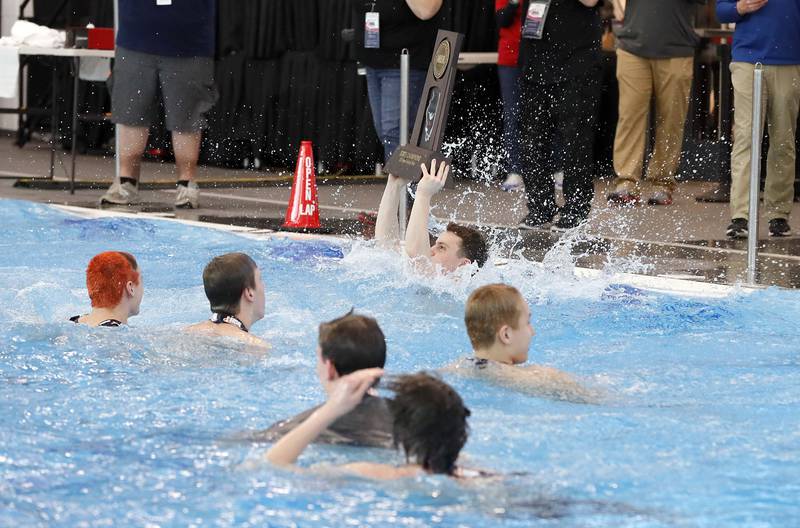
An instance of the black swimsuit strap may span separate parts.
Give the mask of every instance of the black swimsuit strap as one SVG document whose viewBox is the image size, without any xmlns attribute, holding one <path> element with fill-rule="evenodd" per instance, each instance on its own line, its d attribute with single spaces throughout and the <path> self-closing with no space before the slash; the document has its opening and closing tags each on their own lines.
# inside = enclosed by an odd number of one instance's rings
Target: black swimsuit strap
<svg viewBox="0 0 800 528">
<path fill-rule="evenodd" d="M 123 324 L 121 321 L 114 319 L 107 319 L 100 322 L 97 326 L 108 327 L 119 327 Z M 80 323 L 80 318 L 84 316 L 80 315 L 76 315 L 69 318 L 70 321 L 76 323 Z"/>
<path fill-rule="evenodd" d="M 234 326 L 245 332 L 249 332 L 248 328 L 244 324 L 243 322 L 233 315 L 228 314 L 219 312 L 216 312 L 211 315 L 210 321 L 215 324 L 229 324 Z"/>
<path fill-rule="evenodd" d="M 489 363 L 489 359 L 474 357 L 475 356 L 466 358 L 469 361 L 473 363 L 475 367 L 480 368 L 486 368 Z"/>
</svg>

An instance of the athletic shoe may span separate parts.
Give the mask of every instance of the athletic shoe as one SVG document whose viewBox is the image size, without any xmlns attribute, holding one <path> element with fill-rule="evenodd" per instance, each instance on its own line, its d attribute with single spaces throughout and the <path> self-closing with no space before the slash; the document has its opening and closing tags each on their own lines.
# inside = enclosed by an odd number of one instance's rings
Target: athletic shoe
<svg viewBox="0 0 800 528">
<path fill-rule="evenodd" d="M 525 190 L 524 182 L 520 174 L 511 172 L 507 177 L 501 185 L 501 190 L 508 192 L 521 192 Z"/>
<path fill-rule="evenodd" d="M 611 204 L 624 205 L 637 205 L 640 201 L 640 196 L 629 191 L 624 189 L 609 193 L 607 196 L 607 202 Z"/>
<path fill-rule="evenodd" d="M 652 205 L 667 206 L 673 204 L 672 194 L 668 191 L 660 190 L 653 193 L 647 201 L 648 205 Z"/>
<path fill-rule="evenodd" d="M 748 220 L 741 218 L 734 218 L 731 222 L 726 231 L 726 235 L 731 238 L 747 238 L 748 234 Z"/>
<path fill-rule="evenodd" d="M 575 228 L 579 226 L 582 222 L 582 220 L 572 217 L 561 216 L 550 228 L 552 232 L 562 233 Z"/>
<path fill-rule="evenodd" d="M 118 180 L 115 180 L 106 192 L 100 199 L 100 205 L 106 204 L 125 205 L 135 204 L 139 202 L 138 186 L 128 182 L 122 183 Z"/>
<path fill-rule="evenodd" d="M 789 236 L 791 233 L 790 227 L 786 219 L 780 218 L 776 218 L 769 221 L 769 232 L 770 236 L 776 237 L 780 237 Z"/>
<path fill-rule="evenodd" d="M 554 173 L 553 172 L 552 178 L 553 177 L 555 188 L 557 190 L 563 190 L 564 171 L 558 171 Z"/>
<path fill-rule="evenodd" d="M 196 183 L 190 181 L 186 186 L 180 185 L 177 186 L 177 194 L 175 200 L 175 207 L 178 208 L 194 209 L 198 208 L 199 189 Z"/>
<path fill-rule="evenodd" d="M 518 228 L 530 230 L 534 229 L 538 229 L 542 228 L 546 224 L 552 222 L 552 217 L 548 218 L 543 218 L 529 214 L 518 224 Z"/>
</svg>

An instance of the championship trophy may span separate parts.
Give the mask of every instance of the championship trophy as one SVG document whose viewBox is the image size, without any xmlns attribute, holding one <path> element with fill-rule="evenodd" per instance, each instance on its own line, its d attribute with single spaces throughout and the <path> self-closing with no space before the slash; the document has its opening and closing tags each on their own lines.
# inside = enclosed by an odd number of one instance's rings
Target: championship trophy
<svg viewBox="0 0 800 528">
<path fill-rule="evenodd" d="M 385 171 L 406 180 L 417 181 L 422 177 L 421 164 L 429 167 L 432 160 L 450 165 L 452 160 L 444 156 L 440 151 L 450 107 L 452 92 L 456 78 L 458 59 L 464 36 L 458 33 L 440 30 L 437 35 L 435 50 L 427 75 L 411 137 L 407 145 L 398 147 L 385 165 Z M 452 186 L 452 178 L 448 178 L 447 187 Z"/>
</svg>

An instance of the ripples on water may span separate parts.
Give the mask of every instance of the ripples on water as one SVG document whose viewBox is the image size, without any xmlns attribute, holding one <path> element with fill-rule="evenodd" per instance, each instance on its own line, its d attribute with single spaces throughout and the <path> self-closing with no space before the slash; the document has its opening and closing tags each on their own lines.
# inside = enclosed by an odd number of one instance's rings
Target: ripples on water
<svg viewBox="0 0 800 528">
<path fill-rule="evenodd" d="M 800 516 L 798 477 L 800 473 L 800 356 L 797 343 L 799 311 L 796 292 L 772 290 L 714 300 L 669 297 L 609 283 L 610 274 L 591 279 L 575 279 L 567 246 L 555 249 L 544 266 L 515 259 L 502 266 L 490 265 L 473 276 L 465 269 L 458 280 L 415 277 L 397 255 L 360 242 L 341 248 L 324 242 L 258 241 L 223 232 L 166 222 L 118 218 L 83 221 L 41 205 L 0 201 L 0 378 L 0 526 L 88 525 L 341 526 L 345 525 L 548 526 L 792 525 Z M 465 463 L 508 474 L 507 478 L 463 484 L 439 476 L 379 484 L 329 471 L 299 474 L 264 466 L 258 461 L 265 447 L 233 441 L 236 433 L 260 428 L 322 401 L 313 366 L 317 324 L 354 308 L 377 317 L 388 337 L 390 371 L 436 369 L 470 352 L 462 320 L 465 297 L 478 285 L 499 281 L 515 284 L 532 304 L 535 336 L 531 360 L 572 372 L 611 395 L 602 405 L 580 405 L 533 398 L 470 380 L 451 379 L 473 411 Z M 182 333 L 182 328 L 207 316 L 200 271 L 212 255 L 245 250 L 259 263 L 267 284 L 267 316 L 252 329 L 275 345 L 268 358 L 248 353 L 234 344 Z M 91 330 L 65 322 L 67 317 L 87 310 L 83 269 L 91 256 L 106 249 L 130 250 L 141 262 L 146 290 L 142 311 L 129 328 Z M 401 461 L 399 455 L 380 451 L 314 446 L 301 458 L 304 466 L 354 460 Z"/>
</svg>

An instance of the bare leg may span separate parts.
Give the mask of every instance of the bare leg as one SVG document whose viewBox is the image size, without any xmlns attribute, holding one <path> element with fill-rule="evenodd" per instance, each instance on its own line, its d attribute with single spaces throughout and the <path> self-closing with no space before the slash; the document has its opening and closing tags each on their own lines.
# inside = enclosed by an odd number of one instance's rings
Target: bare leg
<svg viewBox="0 0 800 528">
<path fill-rule="evenodd" d="M 183 180 L 194 181 L 198 162 L 202 132 L 188 133 L 178 132 L 172 131 L 172 137 L 173 147 L 176 160 L 176 166 L 178 173 L 178 181 Z"/>
<path fill-rule="evenodd" d="M 120 145 L 117 146 L 118 153 L 120 160 L 120 177 L 125 178 L 131 178 L 138 181 L 140 174 L 142 156 L 146 147 L 149 131 L 148 127 L 135 127 L 124 125 L 119 125 L 119 139 Z"/>
</svg>

